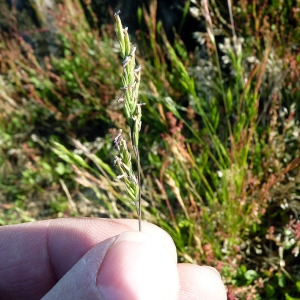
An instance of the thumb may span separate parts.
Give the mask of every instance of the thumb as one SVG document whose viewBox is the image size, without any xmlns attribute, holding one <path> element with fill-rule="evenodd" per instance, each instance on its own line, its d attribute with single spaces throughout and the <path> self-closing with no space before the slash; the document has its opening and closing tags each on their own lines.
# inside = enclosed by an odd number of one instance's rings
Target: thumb
<svg viewBox="0 0 300 300">
<path fill-rule="evenodd" d="M 165 243 L 163 244 L 153 236 L 143 232 L 125 232 L 116 237 L 108 239 L 98 244 L 85 254 L 44 297 L 43 300 L 56 299 L 74 300 L 79 299 L 97 299 L 106 300 L 110 299 L 119 300 L 128 299 L 132 300 L 137 299 L 178 299 L 179 279 L 177 265 L 174 253 L 174 245 Z"/>
</svg>

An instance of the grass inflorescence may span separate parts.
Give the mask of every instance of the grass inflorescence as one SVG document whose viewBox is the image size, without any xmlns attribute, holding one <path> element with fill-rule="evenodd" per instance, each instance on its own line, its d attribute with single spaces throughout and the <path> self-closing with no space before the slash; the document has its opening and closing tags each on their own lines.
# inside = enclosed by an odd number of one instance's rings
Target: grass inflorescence
<svg viewBox="0 0 300 300">
<path fill-rule="evenodd" d="M 131 143 L 136 161 L 137 169 L 137 176 L 133 170 L 131 160 L 131 155 L 127 147 L 126 141 L 123 137 L 121 130 L 114 140 L 114 146 L 118 149 L 119 155 L 115 157 L 115 164 L 118 168 L 120 173 L 119 177 L 124 179 L 126 186 L 127 192 L 131 200 L 135 203 L 139 220 L 139 229 L 141 232 L 141 220 L 142 216 L 141 203 L 141 175 L 139 149 L 139 133 L 141 129 L 141 107 L 143 104 L 138 102 L 138 95 L 141 76 L 141 66 L 136 67 L 136 62 L 135 57 L 136 47 L 130 41 L 128 32 L 128 28 L 123 28 L 118 12 L 114 14 L 116 21 L 116 31 L 119 41 L 122 63 L 123 72 L 122 81 L 123 87 L 120 89 L 124 92 L 119 100 L 120 101 L 124 102 L 124 112 L 130 131 Z"/>
</svg>

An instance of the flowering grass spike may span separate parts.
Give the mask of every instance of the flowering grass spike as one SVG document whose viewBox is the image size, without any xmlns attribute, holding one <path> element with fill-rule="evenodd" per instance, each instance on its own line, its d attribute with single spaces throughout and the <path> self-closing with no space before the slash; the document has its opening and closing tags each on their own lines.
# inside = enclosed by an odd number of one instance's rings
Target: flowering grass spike
<svg viewBox="0 0 300 300">
<path fill-rule="evenodd" d="M 139 141 L 139 132 L 141 128 L 141 109 L 142 103 L 138 103 L 138 94 L 140 82 L 141 70 L 141 66 L 136 67 L 135 54 L 137 47 L 130 43 L 128 32 L 128 28 L 123 28 L 118 12 L 114 14 L 116 22 L 116 33 L 119 41 L 122 60 L 123 73 L 122 78 L 122 85 L 121 89 L 123 92 L 120 102 L 124 102 L 124 111 L 126 119 L 130 129 L 130 133 L 131 143 L 136 161 L 137 169 L 137 176 L 134 171 L 133 171 L 130 152 L 127 146 L 126 140 L 123 138 L 122 129 L 114 140 L 115 147 L 118 151 L 118 156 L 115 157 L 115 164 L 118 168 L 121 174 L 117 177 L 123 179 L 126 185 L 127 192 L 130 198 L 135 204 L 139 220 L 139 229 L 141 232 L 141 186 L 140 181 L 141 175 L 140 160 L 138 147 Z"/>
</svg>

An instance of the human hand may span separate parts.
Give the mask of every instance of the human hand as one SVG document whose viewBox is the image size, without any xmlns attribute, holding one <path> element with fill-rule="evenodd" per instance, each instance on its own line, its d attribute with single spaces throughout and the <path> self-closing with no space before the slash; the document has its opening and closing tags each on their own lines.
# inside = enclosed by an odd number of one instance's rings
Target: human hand
<svg viewBox="0 0 300 300">
<path fill-rule="evenodd" d="M 123 300 L 146 299 L 156 300 L 161 299 L 171 300 L 176 299 L 184 300 L 189 299 L 226 299 L 225 288 L 217 271 L 210 267 L 187 264 L 176 264 L 176 250 L 173 242 L 169 235 L 159 228 L 149 223 L 143 223 L 143 232 L 134 231 L 137 225 L 135 220 L 111 219 L 70 218 L 44 221 L 0 227 L 0 299 L 54 299 L 74 300 L 79 299 Z"/>
</svg>

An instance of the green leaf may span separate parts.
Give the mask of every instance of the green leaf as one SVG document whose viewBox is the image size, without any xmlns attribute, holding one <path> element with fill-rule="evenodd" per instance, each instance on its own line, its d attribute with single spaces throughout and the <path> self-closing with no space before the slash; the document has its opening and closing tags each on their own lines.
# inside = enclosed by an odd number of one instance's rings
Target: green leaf
<svg viewBox="0 0 300 300">
<path fill-rule="evenodd" d="M 248 281 L 250 283 L 252 282 L 259 277 L 257 272 L 254 270 L 248 270 L 244 275 L 245 277 Z"/>
<path fill-rule="evenodd" d="M 247 270 L 246 266 L 245 265 L 241 265 L 240 270 L 242 274 L 245 274 Z"/>
<path fill-rule="evenodd" d="M 296 298 L 291 296 L 287 293 L 285 293 L 285 299 L 288 300 L 300 300 L 300 298 L 298 297 Z"/>
<path fill-rule="evenodd" d="M 286 286 L 286 284 L 285 277 L 283 273 L 280 273 L 277 275 L 278 279 L 278 285 L 282 288 Z"/>
<path fill-rule="evenodd" d="M 275 293 L 275 290 L 273 286 L 269 284 L 267 284 L 265 288 L 266 296 L 267 298 L 271 298 Z"/>
<path fill-rule="evenodd" d="M 66 174 L 65 173 L 66 169 L 64 164 L 62 162 L 58 162 L 56 168 L 55 166 L 55 171 L 60 175 Z"/>
<path fill-rule="evenodd" d="M 45 170 L 50 171 L 52 170 L 52 168 L 50 164 L 44 161 L 43 161 L 39 163 L 41 164 L 41 165 Z"/>
<path fill-rule="evenodd" d="M 178 223 L 179 228 L 181 228 L 193 226 L 193 223 L 190 221 L 186 219 L 182 220 Z"/>
<path fill-rule="evenodd" d="M 99 164 L 99 166 L 103 168 L 111 177 L 115 178 L 116 176 L 116 175 L 109 165 L 104 162 L 100 158 L 95 155 L 94 157 L 95 161 Z"/>
</svg>

